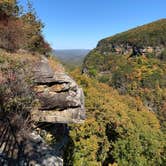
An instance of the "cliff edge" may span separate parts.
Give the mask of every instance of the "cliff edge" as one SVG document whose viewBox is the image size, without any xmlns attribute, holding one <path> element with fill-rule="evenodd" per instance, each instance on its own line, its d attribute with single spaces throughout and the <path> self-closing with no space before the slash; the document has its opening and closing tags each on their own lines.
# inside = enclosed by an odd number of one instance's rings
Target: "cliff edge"
<svg viewBox="0 0 166 166">
<path fill-rule="evenodd" d="M 83 91 L 71 77 L 66 74 L 62 66 L 52 57 L 47 58 L 38 54 L 34 55 L 26 52 L 10 53 L 0 50 L 0 125 L 0 165 L 41 165 L 46 166 L 59 165 L 59 166 L 63 165 L 63 153 L 69 138 L 68 137 L 69 130 L 66 124 L 73 123 L 80 123 L 84 122 L 85 118 L 84 96 Z"/>
<path fill-rule="evenodd" d="M 49 64 L 49 61 L 44 56 L 41 61 L 37 64 L 34 70 L 35 81 L 36 85 L 34 89 L 41 104 L 38 110 L 33 110 L 32 115 L 33 113 L 33 119 L 38 122 L 60 123 L 80 123 L 84 121 L 85 119 L 84 96 L 82 89 L 77 85 L 75 81 L 64 72 L 62 71 L 58 72 L 53 70 Z"/>
</svg>

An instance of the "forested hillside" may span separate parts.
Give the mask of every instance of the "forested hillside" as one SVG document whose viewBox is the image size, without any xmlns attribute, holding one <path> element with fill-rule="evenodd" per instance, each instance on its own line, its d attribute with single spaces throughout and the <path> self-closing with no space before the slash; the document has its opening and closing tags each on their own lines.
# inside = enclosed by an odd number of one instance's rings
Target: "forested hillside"
<svg viewBox="0 0 166 166">
<path fill-rule="evenodd" d="M 79 72 L 75 71 L 73 75 L 84 89 L 87 112 L 87 119 L 84 125 L 72 126 L 70 135 L 71 137 L 70 151 L 68 154 L 68 160 L 75 165 L 108 165 L 110 164 L 124 166 L 133 166 L 165 165 L 166 161 L 166 142 L 165 144 L 166 136 L 166 108 L 166 70 L 165 51 L 166 47 L 165 43 L 166 39 L 165 31 L 166 27 L 166 20 L 164 19 L 127 31 L 105 39 L 101 40 L 95 49 L 88 54 L 84 61 L 82 72 L 84 74 L 79 76 Z"/>
<path fill-rule="evenodd" d="M 97 80 L 86 75 L 81 75 L 79 70 L 75 70 L 72 74 L 79 84 L 83 87 L 85 95 L 85 100 L 86 112 L 87 116 L 84 124 L 76 125 L 70 125 L 70 143 L 67 150 L 66 155 L 66 160 L 65 165 L 77 165 L 75 166 L 83 165 L 92 166 L 105 165 L 134 166 L 165 165 L 166 161 L 165 140 L 165 136 L 161 129 L 160 123 L 155 114 L 151 111 L 144 105 L 139 97 L 134 98 L 127 94 L 125 95 L 120 95 L 117 90 L 114 89 L 103 83 L 99 83 Z"/>
<path fill-rule="evenodd" d="M 166 42 L 165 38 L 166 34 L 166 19 L 164 18 L 165 19 L 158 20 L 154 22 L 141 26 L 135 28 L 115 35 L 111 37 L 106 38 L 99 42 L 98 46 L 103 43 L 108 43 L 108 42 L 113 44 L 116 45 L 116 44 L 129 43 L 132 45 L 143 47 L 146 46 L 156 46 L 162 45 L 166 46 Z M 103 45 L 102 46 L 103 48 Z"/>
<path fill-rule="evenodd" d="M 166 40 L 165 30 L 166 26 L 166 20 L 163 19 L 128 31 L 103 40 L 99 43 L 96 49 L 92 50 L 89 54 L 85 59 L 84 66 L 84 71 L 101 82 L 107 83 L 109 85 L 117 89 L 120 94 L 129 94 L 134 97 L 139 98 L 143 101 L 144 105 L 151 111 L 155 112 L 160 121 L 164 131 L 165 129 L 165 122 L 166 116 L 165 112 L 166 86 L 166 72 L 165 49 L 166 47 L 164 43 Z M 148 50 L 147 52 L 142 52 L 142 54 L 138 51 L 136 55 L 135 49 L 128 51 L 122 53 L 105 47 L 105 43 L 111 47 L 113 42 L 114 48 L 120 48 L 115 44 L 130 41 L 130 45 L 135 45 L 134 48 L 136 47 L 135 41 L 139 41 L 139 38 L 143 38 L 141 42 L 143 48 Z M 154 34 L 145 38 L 144 39 L 144 34 Z M 160 51 L 156 52 L 156 48 L 160 48 Z M 150 42 L 155 41 L 155 46 Z M 149 42 L 148 45 L 143 42 Z M 154 48 L 149 51 L 149 48 Z M 134 37 L 136 39 L 133 41 Z"/>
</svg>

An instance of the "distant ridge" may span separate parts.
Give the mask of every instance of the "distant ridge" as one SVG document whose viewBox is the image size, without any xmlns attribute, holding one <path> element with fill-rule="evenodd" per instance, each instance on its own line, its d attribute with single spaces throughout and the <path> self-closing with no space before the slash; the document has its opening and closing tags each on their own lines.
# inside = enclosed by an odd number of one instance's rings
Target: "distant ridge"
<svg viewBox="0 0 166 166">
<path fill-rule="evenodd" d="M 56 56 L 58 60 L 66 66 L 70 68 L 81 66 L 85 57 L 90 51 L 89 49 L 57 49 L 53 51 L 54 55 Z"/>
<path fill-rule="evenodd" d="M 117 44 L 120 44 L 129 43 L 133 45 L 146 46 L 153 46 L 161 44 L 166 46 L 166 18 L 164 18 L 159 20 L 140 26 L 137 27 L 121 33 L 119 33 L 110 37 L 108 37 L 104 39 L 99 42 L 98 46 L 100 46 L 101 43 L 106 42 Z"/>
</svg>

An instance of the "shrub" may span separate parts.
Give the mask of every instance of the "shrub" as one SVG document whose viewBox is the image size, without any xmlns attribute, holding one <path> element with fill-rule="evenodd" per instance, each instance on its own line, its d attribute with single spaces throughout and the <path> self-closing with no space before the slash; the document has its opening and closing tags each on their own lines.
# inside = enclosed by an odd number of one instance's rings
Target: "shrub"
<svg viewBox="0 0 166 166">
<path fill-rule="evenodd" d="M 106 83 L 108 83 L 110 79 L 110 76 L 108 75 L 103 75 L 98 78 L 99 82 Z"/>
<path fill-rule="evenodd" d="M 97 73 L 97 70 L 93 68 L 89 70 L 89 75 L 93 77 L 96 77 Z"/>
<path fill-rule="evenodd" d="M 9 51 L 15 51 L 20 48 L 22 47 L 22 43 L 26 42 L 24 40 L 24 33 L 22 27 L 23 29 L 23 25 L 21 20 L 17 19 L 10 19 L 6 24 L 2 21 L 1 23 L 0 21 L 0 47 Z"/>
<path fill-rule="evenodd" d="M 29 112 L 31 108 L 30 108 L 35 96 L 32 89 L 33 81 L 31 73 L 30 66 L 25 65 L 25 64 L 13 59 L 8 56 L 5 59 L 5 55 L 1 56 L 0 56 L 2 60 L 1 59 L 0 72 L 0 106 L 2 111 L 5 112 L 20 114 L 25 114 Z"/>
<path fill-rule="evenodd" d="M 164 49 L 161 54 L 160 57 L 161 60 L 166 60 L 166 49 Z"/>
<path fill-rule="evenodd" d="M 8 19 L 10 17 L 17 16 L 19 12 L 19 7 L 16 1 L 17 0 L 0 0 L 0 20 Z"/>
</svg>

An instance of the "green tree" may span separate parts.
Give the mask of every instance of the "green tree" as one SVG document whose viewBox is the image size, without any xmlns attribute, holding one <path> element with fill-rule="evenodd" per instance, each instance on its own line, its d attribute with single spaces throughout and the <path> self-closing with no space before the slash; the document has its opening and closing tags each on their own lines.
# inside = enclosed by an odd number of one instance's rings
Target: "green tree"
<svg viewBox="0 0 166 166">
<path fill-rule="evenodd" d="M 10 17 L 14 17 L 18 16 L 19 10 L 19 6 L 16 0 L 0 0 L 0 17 L 1 21 L 3 19 L 8 19 Z"/>
<path fill-rule="evenodd" d="M 32 52 L 37 52 L 41 53 L 46 54 L 46 53 L 51 51 L 51 49 L 48 43 L 47 43 L 42 35 L 42 30 L 44 26 L 40 19 L 39 20 L 34 9 L 30 1 L 27 2 L 28 10 L 25 14 L 22 15 L 21 19 L 23 20 L 24 24 L 24 28 L 23 28 L 26 35 L 25 36 L 25 43 L 24 48 Z"/>
</svg>

